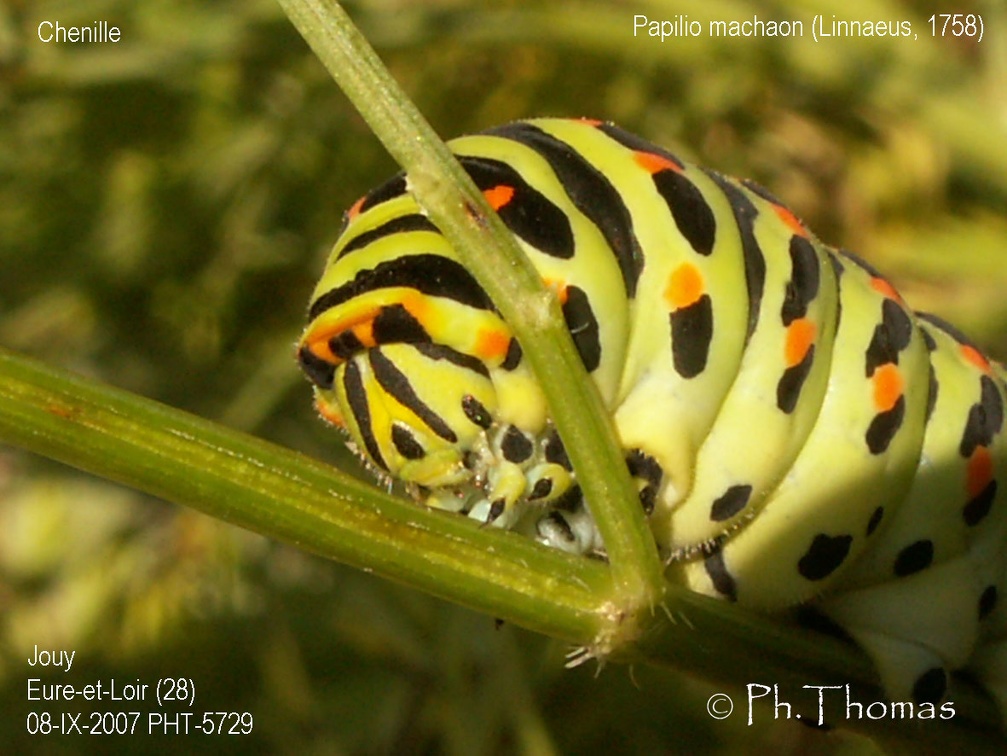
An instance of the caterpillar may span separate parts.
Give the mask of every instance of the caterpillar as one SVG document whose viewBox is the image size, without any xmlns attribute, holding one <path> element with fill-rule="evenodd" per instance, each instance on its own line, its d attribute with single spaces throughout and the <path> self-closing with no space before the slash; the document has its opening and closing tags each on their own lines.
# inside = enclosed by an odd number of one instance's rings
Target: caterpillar
<svg viewBox="0 0 1007 756">
<path fill-rule="evenodd" d="M 1007 708 L 1007 491 L 1004 369 L 942 319 L 911 311 L 884 276 L 847 251 L 825 247 L 792 212 L 760 187 L 696 166 L 609 123 L 591 120 L 542 119 L 513 123 L 454 140 L 449 145 L 557 297 L 577 351 L 611 414 L 658 547 L 690 589 L 767 612 L 808 605 L 843 629 L 872 656 L 888 695 L 930 706 L 944 699 L 950 671 L 967 670 Z M 541 392 L 518 343 L 485 292 L 409 193 L 408 178 L 400 174 L 354 203 L 310 302 L 309 322 L 296 351 L 322 417 L 345 431 L 352 447 L 382 479 L 403 481 L 417 499 L 579 554 L 604 551 Z"/>
</svg>

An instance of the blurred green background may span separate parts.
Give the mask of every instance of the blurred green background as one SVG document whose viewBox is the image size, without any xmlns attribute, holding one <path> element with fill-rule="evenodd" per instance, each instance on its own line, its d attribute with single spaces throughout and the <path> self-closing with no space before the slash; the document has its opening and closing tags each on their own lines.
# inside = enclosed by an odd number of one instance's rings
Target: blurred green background
<svg viewBox="0 0 1007 756">
<path fill-rule="evenodd" d="M 547 754 L 551 753 L 860 752 L 867 745 L 855 737 L 772 723 L 769 710 L 750 728 L 739 714 L 717 723 L 704 710 L 712 686 L 660 670 L 586 666 L 566 672 L 562 645 L 309 555 L 17 451 L 0 451 L 0 741 L 26 753 L 149 752 Z M 397 169 L 272 1 L 227 2 L 83 0 L 73 3 L 8 0 L 0 9 L 0 344 L 343 465 L 349 463 L 335 434 L 312 416 L 309 388 L 291 359 L 309 295 L 348 205 Z M 586 115 L 608 119 L 713 168 L 757 180 L 790 205 L 827 242 L 855 250 L 894 278 L 911 304 L 951 319 L 1001 360 L 1007 355 L 1007 11 L 1000 0 L 958 0 L 953 11 L 982 13 L 985 38 L 930 39 L 927 17 L 948 8 L 930 0 L 789 2 L 474 2 L 470 0 L 370 0 L 346 6 L 418 106 L 446 138 L 528 115 Z M 188 676 L 197 684 L 197 710 L 250 711 L 255 733 L 246 737 L 23 737 L 28 711 L 129 710 L 78 702 L 30 706 L 26 700 L 27 656 L 35 645 L 77 652 L 69 683 Z M 803 19 L 805 39 L 633 38 L 633 15 L 659 20 Z M 910 20 L 919 39 L 811 41 L 808 30 L 815 12 L 847 19 Z M 87 25 L 99 19 L 122 28 L 119 44 L 41 44 L 34 31 L 41 20 Z"/>
</svg>

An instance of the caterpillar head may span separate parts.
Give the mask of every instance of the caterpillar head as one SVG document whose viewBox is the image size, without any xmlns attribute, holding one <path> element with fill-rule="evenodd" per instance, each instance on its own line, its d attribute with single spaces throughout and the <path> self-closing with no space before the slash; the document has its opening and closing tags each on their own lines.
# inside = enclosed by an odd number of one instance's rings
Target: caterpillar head
<svg viewBox="0 0 1007 756">
<path fill-rule="evenodd" d="M 481 436 L 491 424 L 496 394 L 486 374 L 459 366 L 449 358 L 451 353 L 438 345 L 401 343 L 371 347 L 335 364 L 318 358 L 317 351 L 327 351 L 307 334 L 299 351 L 301 366 L 315 384 L 315 405 L 322 416 L 347 432 L 354 446 L 380 474 L 428 488 L 451 486 L 469 481 L 473 475 L 466 454 L 478 447 Z"/>
<path fill-rule="evenodd" d="M 570 489 L 573 483 L 558 438 L 549 428 L 542 392 L 522 360 L 519 346 L 480 286 L 456 258 L 443 236 L 423 217 L 407 194 L 362 211 L 356 205 L 313 298 L 307 327 L 297 346 L 300 365 L 314 386 L 316 406 L 323 417 L 347 432 L 351 445 L 379 475 L 406 482 L 434 507 L 465 511 L 481 519 L 510 527 L 523 515 L 523 502 L 547 503 Z"/>
</svg>

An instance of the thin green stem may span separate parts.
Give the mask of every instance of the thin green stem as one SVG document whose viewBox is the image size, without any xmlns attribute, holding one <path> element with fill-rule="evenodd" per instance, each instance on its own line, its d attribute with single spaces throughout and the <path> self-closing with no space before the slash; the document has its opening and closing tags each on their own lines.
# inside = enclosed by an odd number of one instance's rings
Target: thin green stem
<svg viewBox="0 0 1007 756">
<path fill-rule="evenodd" d="M 395 159 L 409 174 L 410 190 L 458 252 L 516 334 L 544 390 L 549 405 L 605 544 L 617 593 L 625 602 L 643 607 L 655 603 L 661 594 L 662 572 L 654 541 L 640 508 L 607 411 L 592 381 L 588 378 L 565 327 L 555 296 L 545 289 L 540 278 L 511 235 L 443 143 L 385 69 L 370 46 L 337 3 L 323 0 L 279 0 L 289 17 Z"/>
<path fill-rule="evenodd" d="M 604 564 L 550 550 L 512 534 L 481 527 L 465 518 L 429 511 L 388 495 L 303 456 L 144 399 L 54 370 L 0 350 L 0 440 L 194 508 L 219 518 L 575 644 L 597 647 L 607 633 L 615 659 L 665 664 L 735 686 L 748 682 L 797 688 L 802 684 L 864 683 L 874 677 L 870 665 L 852 648 L 745 612 L 735 606 L 669 588 L 663 600 L 668 614 L 640 612 L 641 604 L 619 605 L 617 598 L 655 596 L 661 575 L 649 534 L 635 532 L 642 520 L 632 500 L 613 483 L 607 500 L 605 477 L 583 472 L 605 504 L 595 511 L 610 549 L 619 554 L 614 595 L 610 570 Z M 958 714 L 953 722 L 849 721 L 841 712 L 831 723 L 887 737 L 922 740 L 916 752 L 927 746 L 985 752 L 1003 748 L 990 704 L 970 691 L 951 690 Z M 531 289 L 505 282 L 501 290 L 540 304 L 539 312 L 515 318 L 526 328 L 539 317 L 560 323 L 555 307 L 531 273 L 517 260 L 507 264 L 520 272 Z M 608 444 L 614 479 L 627 477 L 602 412 L 590 412 L 601 428 L 588 428 L 582 450 L 575 451 L 578 471 L 593 458 L 590 443 Z M 455 207 L 470 208 L 459 216 L 461 226 L 482 233 L 483 224 L 500 228 L 494 216 L 479 205 L 480 197 L 447 193 Z M 544 385 L 590 386 L 568 341 L 559 340 L 567 352 Z M 585 420 L 583 398 L 563 410 L 562 431 Z M 423 168 L 429 147 L 418 141 L 421 181 L 438 190 L 437 169 Z M 541 340 L 533 331 L 526 335 L 528 352 L 553 348 L 549 334 Z M 619 638 L 617 629 L 627 621 L 637 631 Z M 863 700 L 884 700 L 876 689 L 857 687 L 868 692 Z M 553 364 L 540 354 L 535 369 Z M 583 444 L 570 440 L 571 454 Z M 317 4 L 285 2 L 304 8 Z M 625 609 L 639 614 L 626 620 Z"/>
<path fill-rule="evenodd" d="M 178 503 L 186 504 L 210 515 L 516 623 L 579 644 L 590 643 L 603 623 L 596 605 L 611 583 L 603 565 L 545 548 L 515 534 L 478 526 L 474 521 L 429 510 L 390 495 L 305 456 L 128 393 L 49 368 L 0 349 L 0 440 Z"/>
<path fill-rule="evenodd" d="M 873 668 L 855 648 L 678 588 L 668 588 L 664 607 L 636 618 L 637 634 L 600 650 L 598 641 L 620 624 L 619 610 L 608 601 L 612 581 L 604 564 L 551 550 L 512 533 L 481 527 L 470 519 L 431 511 L 386 494 L 315 460 L 132 394 L 57 370 L 0 349 L 0 440 L 198 510 L 218 518 L 574 644 L 611 653 L 615 660 L 667 665 L 724 685 L 775 684 L 798 697 L 804 684 L 852 683 L 864 700 L 885 700 L 871 686 Z M 995 730 L 996 714 L 987 700 L 968 689 L 951 690 L 958 714 L 953 725 L 934 735 L 938 743 L 957 734 L 976 742 L 1001 743 Z M 889 721 L 884 724 L 840 719 L 834 723 L 903 740 L 913 737 L 913 725 Z"/>
</svg>

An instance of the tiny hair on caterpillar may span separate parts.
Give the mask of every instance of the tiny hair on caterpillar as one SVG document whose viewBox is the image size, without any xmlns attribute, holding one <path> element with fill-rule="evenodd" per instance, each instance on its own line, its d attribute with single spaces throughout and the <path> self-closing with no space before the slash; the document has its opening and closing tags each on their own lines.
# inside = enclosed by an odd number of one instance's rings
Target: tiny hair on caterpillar
<svg viewBox="0 0 1007 756">
<path fill-rule="evenodd" d="M 1007 708 L 1007 479 L 1006 372 L 953 327 L 936 317 L 912 311 L 884 276 L 848 252 L 826 246 L 764 188 L 694 165 L 609 123 L 594 120 L 542 119 L 511 123 L 448 143 L 558 299 L 567 329 L 613 420 L 658 547 L 690 589 L 766 612 L 806 606 L 835 623 L 867 651 L 892 699 L 935 705 L 945 696 L 950 671 L 965 670 Z M 603 545 L 529 363 L 489 297 L 409 192 L 402 173 L 355 202 L 316 288 L 297 353 L 321 416 L 344 431 L 351 447 L 381 479 L 402 481 L 419 502 L 529 535 L 545 544 L 579 554 L 603 553 Z"/>
</svg>

